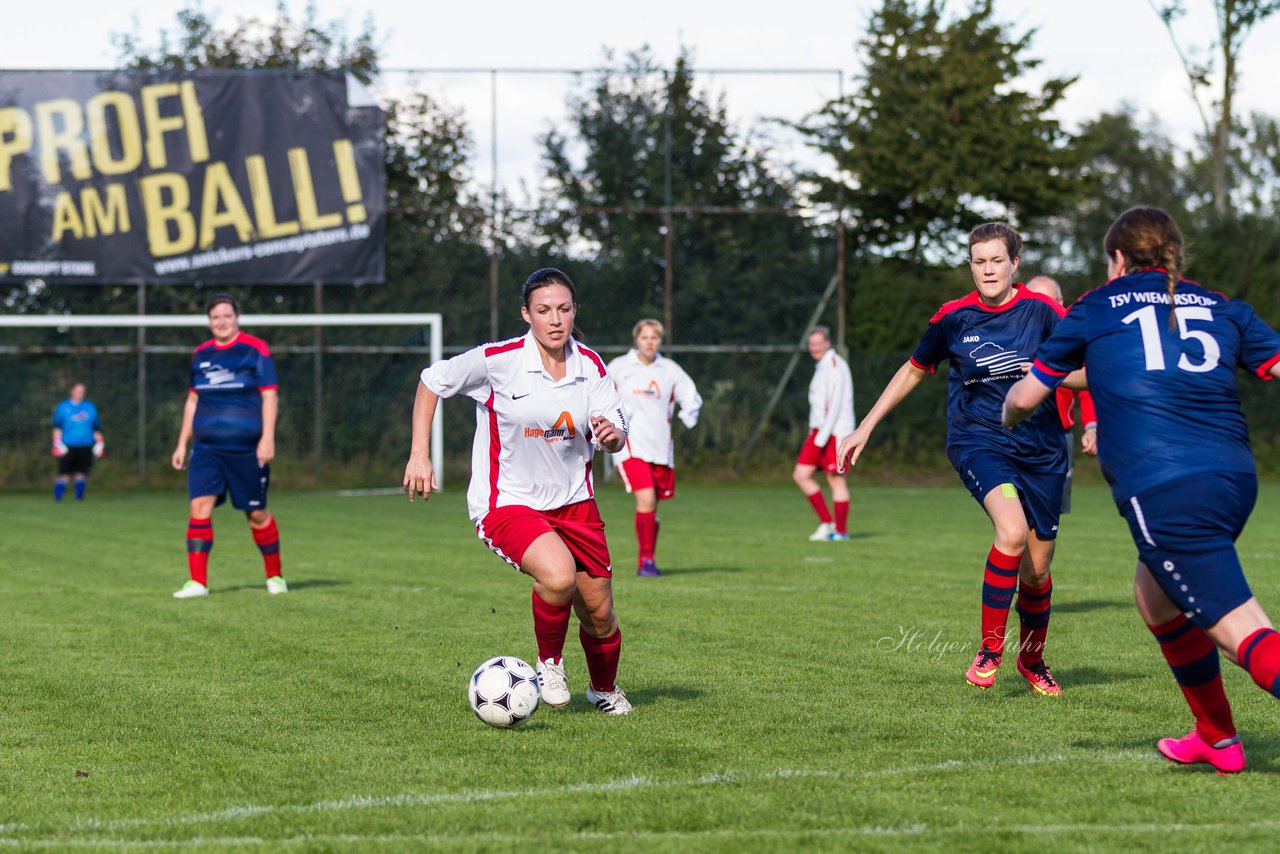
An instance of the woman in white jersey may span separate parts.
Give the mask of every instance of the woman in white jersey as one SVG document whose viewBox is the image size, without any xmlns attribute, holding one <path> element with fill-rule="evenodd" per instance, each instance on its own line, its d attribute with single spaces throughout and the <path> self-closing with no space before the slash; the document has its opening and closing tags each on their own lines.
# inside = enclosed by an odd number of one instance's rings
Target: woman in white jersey
<svg viewBox="0 0 1280 854">
<path fill-rule="evenodd" d="M 671 425 L 673 410 L 679 405 L 679 417 L 689 429 L 696 425 L 702 401 L 692 380 L 679 365 L 658 352 L 664 336 L 664 327 L 657 319 L 646 318 L 637 322 L 633 328 L 634 349 L 608 363 L 608 370 L 618 387 L 629 424 L 626 445 L 613 456 L 625 487 L 636 499 L 635 527 L 638 543 L 637 576 L 650 577 L 661 575 L 655 560 L 659 521 L 656 514 L 657 502 L 675 497 L 674 455 Z"/>
<path fill-rule="evenodd" d="M 524 284 L 522 315 L 531 330 L 520 338 L 484 345 L 423 370 L 417 391 L 412 420 L 412 448 L 402 484 L 411 498 L 438 489 L 429 455 L 429 431 L 439 398 L 462 394 L 476 401 L 476 428 L 467 508 L 481 540 L 497 555 L 534 580 L 532 602 L 541 700 L 551 706 L 565 706 L 571 700 L 562 655 L 571 612 L 576 611 L 590 679 L 586 699 L 608 714 L 626 714 L 633 708 L 615 682 L 622 639 L 613 607 L 610 558 L 603 524 L 593 497 L 591 462 L 596 446 L 613 453 L 624 445 L 628 427 L 617 391 L 601 357 L 573 337 L 577 293 L 567 274 L 547 267 L 531 274 Z"/>
</svg>

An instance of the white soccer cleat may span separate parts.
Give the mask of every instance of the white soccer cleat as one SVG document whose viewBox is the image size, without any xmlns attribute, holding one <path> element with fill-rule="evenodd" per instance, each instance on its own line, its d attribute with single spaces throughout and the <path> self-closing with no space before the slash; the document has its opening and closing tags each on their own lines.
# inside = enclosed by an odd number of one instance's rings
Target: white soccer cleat
<svg viewBox="0 0 1280 854">
<path fill-rule="evenodd" d="M 283 576 L 266 577 L 266 587 L 269 593 L 273 595 L 283 594 L 288 592 L 288 586 Z"/>
<path fill-rule="evenodd" d="M 542 702 L 553 707 L 563 707 L 571 701 L 571 695 L 567 686 L 567 678 L 562 659 L 558 662 L 551 659 L 537 661 L 536 667 L 540 697 Z"/>
<path fill-rule="evenodd" d="M 188 580 L 180 589 L 172 594 L 174 598 L 185 599 L 205 596 L 209 596 L 209 591 L 206 585 L 200 583 L 193 580 Z"/>
<path fill-rule="evenodd" d="M 611 715 L 624 715 L 629 713 L 634 709 L 621 689 L 617 688 L 607 692 L 597 692 L 589 685 L 586 694 L 588 701 L 605 713 Z"/>
<path fill-rule="evenodd" d="M 828 541 L 834 532 L 834 527 L 832 523 L 823 522 L 819 524 L 814 533 L 809 536 L 809 541 Z"/>
</svg>

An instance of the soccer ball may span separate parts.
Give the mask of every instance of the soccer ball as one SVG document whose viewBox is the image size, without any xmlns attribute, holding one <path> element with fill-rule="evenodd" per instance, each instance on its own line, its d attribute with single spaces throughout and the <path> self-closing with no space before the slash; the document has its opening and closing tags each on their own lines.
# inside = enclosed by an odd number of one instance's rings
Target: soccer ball
<svg viewBox="0 0 1280 854">
<path fill-rule="evenodd" d="M 478 667 L 470 679 L 468 693 L 470 706 L 480 720 L 493 727 L 506 728 L 519 726 L 532 717 L 539 705 L 540 699 L 536 673 L 532 667 L 522 660 L 509 656 L 499 656 L 488 660 Z"/>
</svg>

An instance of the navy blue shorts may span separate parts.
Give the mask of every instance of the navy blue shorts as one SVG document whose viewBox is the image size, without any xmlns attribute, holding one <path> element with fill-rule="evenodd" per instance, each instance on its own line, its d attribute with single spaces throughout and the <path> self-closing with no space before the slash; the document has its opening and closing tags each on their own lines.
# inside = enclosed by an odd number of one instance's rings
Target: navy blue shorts
<svg viewBox="0 0 1280 854">
<path fill-rule="evenodd" d="M 270 474 L 270 465 L 259 465 L 255 450 L 243 451 L 231 451 L 197 446 L 193 449 L 188 468 L 189 499 L 212 495 L 218 496 L 215 507 L 224 504 L 229 493 L 233 507 L 245 511 L 266 509 Z"/>
<path fill-rule="evenodd" d="M 1254 473 L 1206 473 L 1189 476 L 1153 488 L 1116 505 L 1129 525 L 1141 559 L 1168 598 L 1197 626 L 1207 629 L 1253 596 L 1233 544 L 1243 529 L 1254 506 L 1257 494 L 1257 479 Z"/>
<path fill-rule="evenodd" d="M 1004 484 L 1012 484 L 1016 489 L 1029 526 L 1041 540 L 1054 540 L 1057 536 L 1067 468 L 1047 471 L 1030 471 L 1016 466 L 1000 454 L 989 451 L 971 451 L 958 461 L 953 456 L 952 463 L 969 492 L 981 506 L 988 493 Z"/>
</svg>

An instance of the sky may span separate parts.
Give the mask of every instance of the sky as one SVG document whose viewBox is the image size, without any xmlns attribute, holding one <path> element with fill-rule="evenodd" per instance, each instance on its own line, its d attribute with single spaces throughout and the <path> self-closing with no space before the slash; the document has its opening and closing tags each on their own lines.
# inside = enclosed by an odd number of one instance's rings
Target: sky
<svg viewBox="0 0 1280 854">
<path fill-rule="evenodd" d="M 315 0 L 321 22 L 340 20 L 356 32 L 370 15 L 377 31 L 383 68 L 477 69 L 476 73 L 386 73 L 375 90 L 385 95 L 415 84 L 465 113 L 476 143 L 475 178 L 487 186 L 494 139 L 498 180 L 517 200 L 538 176 L 538 135 L 564 122 L 565 98 L 576 78 L 572 75 L 503 72 L 494 77 L 482 69 L 576 69 L 607 65 L 606 48 L 620 55 L 647 45 L 657 60 L 668 63 L 685 47 L 692 51 L 697 69 L 806 69 L 806 75 L 703 73 L 698 78 L 726 103 L 731 120 L 741 129 L 756 129 L 774 143 L 782 159 L 803 163 L 809 155 L 770 118 L 798 119 L 857 84 L 859 61 L 856 43 L 877 0 L 798 0 L 784 6 L 752 0 L 649 0 L 641 6 L 569 0 L 565 2 L 411 3 L 406 0 Z M 1078 76 L 1056 114 L 1068 127 L 1129 102 L 1144 117 L 1156 117 L 1179 144 L 1191 145 L 1201 124 L 1174 47 L 1147 0 L 995 0 L 996 16 L 1019 34 L 1035 29 L 1030 55 L 1044 60 L 1029 82 L 1051 77 Z M 110 34 L 131 31 L 151 45 L 162 28 L 174 29 L 176 3 L 151 0 L 60 0 L 52 4 L 12 1 L 7 3 L 0 68 L 111 68 L 118 58 Z M 1253 31 L 1243 53 L 1239 109 L 1280 114 L 1275 82 L 1280 80 L 1280 18 L 1279 14 Z M 1188 14 L 1175 28 L 1186 47 L 1206 47 L 1215 30 L 1211 0 L 1187 0 Z M 271 17 L 275 0 L 210 0 L 203 5 L 225 27 L 242 17 Z M 288 0 L 293 16 L 302 17 L 303 0 Z M 968 3 L 951 2 L 953 10 L 967 9 Z"/>
</svg>

